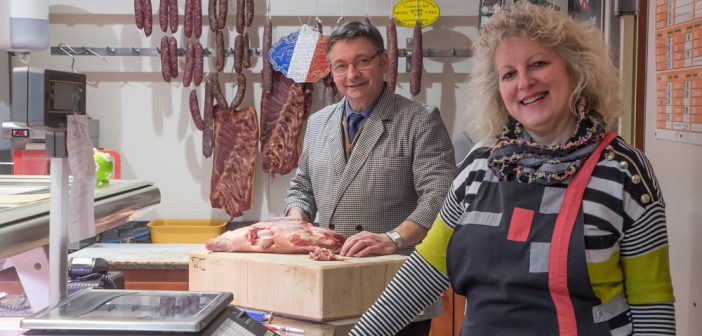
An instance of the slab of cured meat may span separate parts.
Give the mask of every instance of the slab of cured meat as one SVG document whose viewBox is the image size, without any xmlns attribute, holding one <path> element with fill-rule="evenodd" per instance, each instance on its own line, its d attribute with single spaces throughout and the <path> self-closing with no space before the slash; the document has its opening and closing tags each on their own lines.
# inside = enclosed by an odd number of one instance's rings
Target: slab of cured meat
<svg viewBox="0 0 702 336">
<path fill-rule="evenodd" d="M 312 85 L 308 83 L 302 84 L 296 83 L 279 72 L 273 70 L 272 81 L 272 89 L 270 93 L 263 92 L 261 103 L 261 144 L 262 164 L 264 172 L 272 176 L 286 174 L 296 168 L 301 149 L 299 138 L 302 126 L 308 115 L 311 107 L 312 97 L 311 91 Z"/>
<path fill-rule="evenodd" d="M 253 107 L 248 107 L 241 110 L 231 110 L 218 104 L 214 109 L 215 125 L 215 146 L 211 184 L 210 202 L 213 208 L 223 208 L 232 218 L 241 216 L 244 210 L 250 209 L 252 205 L 253 183 L 258 144 L 258 126 L 256 112 Z"/>
<path fill-rule="evenodd" d="M 336 252 L 340 251 L 346 237 L 331 230 L 314 226 L 308 222 L 286 218 L 277 218 L 272 220 L 256 223 L 249 226 L 226 232 L 218 237 L 207 241 L 205 245 L 208 250 L 216 252 L 257 252 L 293 254 L 298 253 L 309 253 L 322 248 Z"/>
</svg>

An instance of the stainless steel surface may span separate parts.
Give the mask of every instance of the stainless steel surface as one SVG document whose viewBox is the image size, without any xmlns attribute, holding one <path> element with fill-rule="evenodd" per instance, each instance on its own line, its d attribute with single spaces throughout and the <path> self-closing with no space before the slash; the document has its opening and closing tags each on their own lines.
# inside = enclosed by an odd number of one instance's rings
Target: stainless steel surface
<svg viewBox="0 0 702 336">
<path fill-rule="evenodd" d="M 106 56 L 139 56 L 156 57 L 160 56 L 160 47 L 150 48 L 132 48 L 102 47 L 80 47 L 70 48 L 76 52 L 74 53 L 68 50 L 61 49 L 61 46 L 51 47 L 51 55 L 85 56 L 95 56 L 99 57 Z M 256 48 L 249 48 L 249 54 L 252 56 L 257 57 L 261 54 L 260 49 Z M 203 48 L 204 55 L 207 56 L 214 54 L 215 50 L 208 48 Z M 225 56 L 229 57 L 234 55 L 234 50 L 231 48 L 225 48 Z M 185 56 L 185 48 L 177 48 L 177 55 L 181 57 Z"/>
<path fill-rule="evenodd" d="M 2 139 L 8 139 L 12 141 L 12 148 L 24 149 L 26 143 L 44 142 L 46 137 L 46 131 L 39 129 L 31 129 L 26 123 L 9 121 L 2 122 L 2 127 L 0 133 Z M 90 118 L 88 120 L 88 128 L 91 140 L 94 147 L 99 148 L 99 120 Z M 13 131 L 17 132 L 19 131 L 26 132 L 27 136 L 26 137 L 13 135 Z"/>
<path fill-rule="evenodd" d="M 0 260 L 47 244 L 49 235 L 49 216 L 50 204 L 48 196 L 29 203 L 19 203 L 15 205 L 0 202 Z M 101 232 L 125 223 L 136 213 L 156 204 L 160 203 L 160 190 L 149 182 L 140 181 L 112 180 L 107 187 L 97 189 L 95 193 L 95 206 L 96 232 Z M 6 198 L 10 195 L 19 195 L 23 197 L 34 195 L 48 194 L 49 176 L 0 176 L 0 197 Z"/>
<path fill-rule="evenodd" d="M 64 50 L 58 47 L 51 47 L 51 55 L 86 56 L 135 56 L 156 57 L 160 56 L 160 48 L 144 48 L 124 47 L 120 48 L 114 47 L 82 47 L 71 48 L 77 51 L 74 53 Z M 424 48 L 423 52 L 425 57 L 471 57 L 472 53 L 470 49 L 458 49 L 456 48 L 444 49 Z M 410 56 L 412 51 L 411 47 L 412 43 L 412 38 L 407 38 L 407 48 L 398 48 L 398 57 Z M 259 57 L 261 53 L 260 48 L 249 48 L 250 56 Z M 225 48 L 225 57 L 233 56 L 234 52 L 232 48 Z M 180 58 L 185 56 L 185 48 L 177 48 L 177 54 Z M 204 55 L 207 56 L 215 52 L 209 48 L 204 48 Z"/>
<path fill-rule="evenodd" d="M 26 123 L 9 121 L 3 121 L 2 124 L 2 139 L 13 139 L 12 130 L 16 130 L 18 129 L 23 130 L 27 130 L 28 136 L 23 139 L 40 140 L 44 140 L 45 136 L 45 131 L 41 130 L 30 129 Z"/>
<path fill-rule="evenodd" d="M 465 58 L 472 57 L 472 49 L 458 49 L 454 48 L 446 49 L 424 48 L 423 47 L 422 52 L 424 57 L 463 57 Z M 411 71 L 411 56 L 414 51 L 412 47 L 413 45 L 413 38 L 406 38 L 406 48 L 398 48 L 398 56 L 406 58 L 405 72 L 410 73 Z"/>
<path fill-rule="evenodd" d="M 232 300 L 232 294 L 224 292 L 153 291 L 87 289 L 75 293 L 55 304 L 28 317 L 21 321 L 21 328 L 51 330 L 59 329 L 67 330 L 143 331 L 176 332 L 198 332 L 205 328 Z"/>
</svg>

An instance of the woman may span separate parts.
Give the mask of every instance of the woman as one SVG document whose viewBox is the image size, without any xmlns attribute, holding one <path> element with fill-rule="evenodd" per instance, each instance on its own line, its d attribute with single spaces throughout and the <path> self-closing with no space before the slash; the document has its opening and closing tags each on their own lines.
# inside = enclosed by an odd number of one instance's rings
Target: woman
<svg viewBox="0 0 702 336">
<path fill-rule="evenodd" d="M 472 97 L 476 126 L 495 139 L 477 144 L 459 166 L 459 171 L 441 211 L 429 233 L 376 302 L 357 324 L 351 335 L 392 335 L 449 286 L 468 299 L 461 335 L 675 335 L 673 296 L 669 272 L 664 204 L 660 190 L 648 160 L 641 153 L 607 130 L 620 111 L 620 96 L 616 73 L 598 30 L 581 25 L 554 10 L 522 2 L 493 16 L 483 29 L 474 49 L 475 63 L 468 92 Z"/>
</svg>

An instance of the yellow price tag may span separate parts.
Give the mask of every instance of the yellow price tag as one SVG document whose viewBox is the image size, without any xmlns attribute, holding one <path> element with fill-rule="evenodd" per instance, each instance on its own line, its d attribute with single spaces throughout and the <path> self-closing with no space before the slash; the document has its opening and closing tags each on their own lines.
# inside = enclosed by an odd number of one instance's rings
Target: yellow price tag
<svg viewBox="0 0 702 336">
<path fill-rule="evenodd" d="M 440 16 L 440 7 L 432 0 L 400 0 L 393 8 L 393 15 L 398 24 L 412 28 L 414 26 L 418 15 L 420 19 L 422 27 L 428 26 L 434 23 Z"/>
</svg>

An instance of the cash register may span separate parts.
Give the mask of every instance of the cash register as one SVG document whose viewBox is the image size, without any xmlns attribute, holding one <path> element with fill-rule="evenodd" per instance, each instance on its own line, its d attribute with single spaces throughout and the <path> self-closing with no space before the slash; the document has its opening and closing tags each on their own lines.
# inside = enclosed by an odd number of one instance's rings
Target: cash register
<svg viewBox="0 0 702 336">
<path fill-rule="evenodd" d="M 126 335 L 163 335 L 242 336 L 273 336 L 277 334 L 249 317 L 246 313 L 229 304 L 233 298 L 232 293 L 220 292 L 159 291 L 92 289 L 84 289 L 65 298 L 56 304 L 48 307 L 22 320 L 20 324 L 22 329 L 28 329 L 24 335 L 74 335 L 91 336 Z"/>
</svg>

